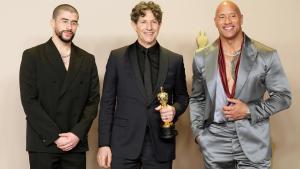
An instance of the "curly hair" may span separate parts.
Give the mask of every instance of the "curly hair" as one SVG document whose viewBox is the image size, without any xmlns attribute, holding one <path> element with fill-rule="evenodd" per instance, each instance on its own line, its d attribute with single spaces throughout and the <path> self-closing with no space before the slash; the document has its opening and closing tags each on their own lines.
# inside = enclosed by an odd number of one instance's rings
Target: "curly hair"
<svg viewBox="0 0 300 169">
<path fill-rule="evenodd" d="M 132 10 L 131 15 L 130 13 L 131 18 L 131 22 L 132 20 L 136 24 L 139 18 L 140 17 L 144 17 L 145 15 L 144 11 L 145 12 L 147 10 L 151 10 L 151 11 L 158 22 L 160 24 L 162 20 L 162 12 L 160 6 L 152 1 L 147 2 L 143 1 L 142 1 L 136 5 Z"/>
</svg>

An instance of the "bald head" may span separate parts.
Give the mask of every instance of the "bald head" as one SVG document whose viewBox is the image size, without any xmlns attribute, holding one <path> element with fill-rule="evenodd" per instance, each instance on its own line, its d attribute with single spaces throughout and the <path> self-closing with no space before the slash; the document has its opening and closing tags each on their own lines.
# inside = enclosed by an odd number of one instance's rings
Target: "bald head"
<svg viewBox="0 0 300 169">
<path fill-rule="evenodd" d="M 216 10 L 215 16 L 219 16 L 217 15 L 225 9 L 223 8 L 228 8 L 234 10 L 237 14 L 241 16 L 242 15 L 240 10 L 238 6 L 233 2 L 229 0 L 225 0 L 221 2 L 218 6 Z"/>
<path fill-rule="evenodd" d="M 235 39 L 242 39 L 243 37 L 242 30 L 243 16 L 240 11 L 239 7 L 234 3 L 232 1 L 226 0 L 221 2 L 218 6 L 216 10 L 214 21 L 217 28 L 219 32 L 221 40 L 222 39 L 226 39 L 230 40 Z"/>
</svg>

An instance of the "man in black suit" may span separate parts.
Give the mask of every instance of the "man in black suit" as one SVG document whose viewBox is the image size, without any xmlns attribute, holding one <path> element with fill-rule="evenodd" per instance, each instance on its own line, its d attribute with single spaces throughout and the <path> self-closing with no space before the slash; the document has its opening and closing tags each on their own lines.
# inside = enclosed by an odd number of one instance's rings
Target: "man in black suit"
<svg viewBox="0 0 300 169">
<path fill-rule="evenodd" d="M 56 7 L 53 12 L 53 17 L 51 21 L 51 25 L 53 29 L 53 36 L 45 43 L 24 51 L 20 69 L 20 84 L 21 98 L 27 121 L 27 144 L 26 148 L 29 154 L 30 169 L 86 169 L 86 160 L 85 153 L 88 149 L 87 135 L 93 121 L 97 114 L 97 110 L 99 102 L 99 81 L 97 69 L 94 56 L 74 45 L 72 41 L 78 26 L 78 20 L 79 16 L 77 10 L 69 4 L 63 4 Z"/>
<path fill-rule="evenodd" d="M 153 2 L 144 2 L 142 1 L 132 9 L 131 18 L 133 28 L 137 32 L 138 38 L 136 42 L 130 45 L 112 51 L 108 59 L 104 81 L 103 92 L 100 105 L 99 126 L 99 149 L 97 157 L 98 163 L 101 167 L 116 169 L 154 169 L 172 169 L 172 162 L 175 158 L 175 138 L 167 139 L 160 138 L 160 129 L 162 120 L 165 122 L 176 122 L 178 118 L 185 110 L 188 104 L 188 96 L 186 87 L 185 72 L 182 56 L 172 52 L 160 46 L 156 39 L 160 28 L 162 17 L 162 12 L 159 6 Z M 160 90 L 160 86 L 168 93 L 169 101 L 167 106 L 161 107 L 156 97 Z"/>
</svg>

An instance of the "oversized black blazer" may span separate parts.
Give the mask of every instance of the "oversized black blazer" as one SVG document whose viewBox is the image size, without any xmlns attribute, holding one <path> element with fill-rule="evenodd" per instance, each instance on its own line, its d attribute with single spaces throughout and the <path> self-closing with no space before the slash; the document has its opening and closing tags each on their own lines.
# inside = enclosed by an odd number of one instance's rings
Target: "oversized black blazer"
<svg viewBox="0 0 300 169">
<path fill-rule="evenodd" d="M 96 118 L 99 101 L 99 81 L 97 68 L 95 62 L 94 56 L 72 44 L 71 49 L 71 53 L 70 64 L 67 72 L 65 68 L 59 53 L 51 39 L 45 43 L 26 50 L 23 53 L 20 71 L 20 88 L 22 104 L 26 115 L 27 125 L 27 140 L 26 147 L 27 151 L 38 152 L 61 153 L 62 151 L 56 147 L 54 142 L 59 136 L 57 134 L 65 132 L 72 132 L 80 138 L 80 142 L 71 152 L 83 152 L 88 150 L 87 134 L 95 117 Z"/>
</svg>

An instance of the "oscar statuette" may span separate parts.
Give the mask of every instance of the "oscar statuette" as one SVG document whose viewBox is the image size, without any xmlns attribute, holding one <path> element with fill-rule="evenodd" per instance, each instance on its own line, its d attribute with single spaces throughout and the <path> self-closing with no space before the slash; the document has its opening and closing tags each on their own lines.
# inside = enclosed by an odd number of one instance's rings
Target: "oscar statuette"
<svg viewBox="0 0 300 169">
<path fill-rule="evenodd" d="M 175 130 L 175 126 L 172 121 L 168 122 L 163 122 L 161 127 L 160 136 L 161 138 L 165 139 L 169 139 L 173 138 L 177 135 L 177 131 Z M 163 91 L 163 86 L 162 88 L 161 86 L 160 91 L 157 96 L 158 100 L 160 103 L 162 108 L 166 107 L 168 102 L 168 93 L 167 93 Z"/>
</svg>

